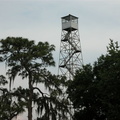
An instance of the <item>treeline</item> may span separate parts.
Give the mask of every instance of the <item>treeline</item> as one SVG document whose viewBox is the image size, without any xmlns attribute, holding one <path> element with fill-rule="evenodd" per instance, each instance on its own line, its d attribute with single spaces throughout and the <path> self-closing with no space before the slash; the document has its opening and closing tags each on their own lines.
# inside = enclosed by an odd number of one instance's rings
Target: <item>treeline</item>
<svg viewBox="0 0 120 120">
<path fill-rule="evenodd" d="M 72 81 L 67 80 L 65 76 L 60 76 L 52 74 L 51 72 L 47 70 L 47 66 L 55 66 L 55 62 L 52 53 L 55 49 L 55 45 L 51 45 L 47 42 L 39 42 L 35 45 L 35 41 L 20 37 L 8 37 L 5 39 L 0 39 L 0 62 L 6 64 L 7 67 L 6 76 L 0 75 L 0 120 L 11 120 L 19 114 L 24 113 L 26 108 L 28 112 L 28 120 L 33 120 L 33 110 L 37 111 L 36 112 L 36 120 L 69 120 L 70 118 L 74 120 L 120 120 L 120 93 L 119 95 L 120 87 L 120 52 L 118 42 L 113 43 L 113 40 L 110 40 L 110 44 L 107 48 L 107 52 L 105 55 L 101 55 L 93 65 L 89 64 L 83 66 L 83 67 L 76 71 L 76 75 Z M 21 86 L 12 89 L 12 82 L 15 81 L 18 75 L 22 80 L 28 80 L 28 88 L 24 88 Z M 40 84 L 44 84 L 47 91 L 46 93 L 41 89 Z M 71 110 L 68 108 L 71 103 L 74 110 L 74 114 L 71 114 Z M 66 87 L 66 91 L 62 90 Z M 5 86 L 8 85 L 9 89 Z"/>
</svg>

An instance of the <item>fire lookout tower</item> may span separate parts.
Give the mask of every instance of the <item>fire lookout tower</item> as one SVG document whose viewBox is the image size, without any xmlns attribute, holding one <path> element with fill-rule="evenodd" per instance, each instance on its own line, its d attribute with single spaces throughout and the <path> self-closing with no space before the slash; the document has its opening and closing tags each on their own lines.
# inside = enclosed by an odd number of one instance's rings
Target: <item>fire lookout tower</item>
<svg viewBox="0 0 120 120">
<path fill-rule="evenodd" d="M 72 15 L 68 14 L 70 15 L 61 18 L 62 20 L 62 27 L 61 42 L 60 47 L 59 64 L 59 74 L 62 75 L 66 76 L 68 80 L 72 80 L 75 74 L 76 70 L 77 70 L 82 67 L 83 63 L 82 53 L 80 41 L 78 26 L 78 17 L 76 17 Z"/>
</svg>

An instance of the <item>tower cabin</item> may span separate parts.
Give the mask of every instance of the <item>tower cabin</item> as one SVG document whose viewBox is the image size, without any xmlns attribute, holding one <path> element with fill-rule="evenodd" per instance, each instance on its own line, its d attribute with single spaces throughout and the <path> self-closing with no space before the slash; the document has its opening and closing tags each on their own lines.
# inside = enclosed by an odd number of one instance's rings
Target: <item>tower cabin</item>
<svg viewBox="0 0 120 120">
<path fill-rule="evenodd" d="M 72 16 L 74 15 L 69 14 L 68 16 L 65 16 L 61 18 L 62 20 L 62 30 L 69 31 L 79 30 L 78 29 L 78 17 Z"/>
</svg>

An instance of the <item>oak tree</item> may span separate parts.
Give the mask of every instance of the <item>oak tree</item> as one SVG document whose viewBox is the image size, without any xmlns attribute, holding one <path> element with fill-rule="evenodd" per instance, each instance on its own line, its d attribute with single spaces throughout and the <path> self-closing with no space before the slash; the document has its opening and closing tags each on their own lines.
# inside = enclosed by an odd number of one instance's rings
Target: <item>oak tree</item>
<svg viewBox="0 0 120 120">
<path fill-rule="evenodd" d="M 120 87 L 120 50 L 117 42 L 114 43 L 113 40 L 110 40 L 110 43 L 108 47 L 107 48 L 107 52 L 105 55 L 101 55 L 98 59 L 99 60 L 95 61 L 93 65 L 89 64 L 83 66 L 83 68 L 82 68 L 76 72 L 76 75 L 74 79 L 70 84 L 68 90 L 69 97 L 73 103 L 73 104 L 75 111 L 75 115 L 74 113 L 75 120 L 81 120 L 79 119 L 90 120 L 119 120 L 120 118 L 120 93 L 119 95 Z"/>
</svg>

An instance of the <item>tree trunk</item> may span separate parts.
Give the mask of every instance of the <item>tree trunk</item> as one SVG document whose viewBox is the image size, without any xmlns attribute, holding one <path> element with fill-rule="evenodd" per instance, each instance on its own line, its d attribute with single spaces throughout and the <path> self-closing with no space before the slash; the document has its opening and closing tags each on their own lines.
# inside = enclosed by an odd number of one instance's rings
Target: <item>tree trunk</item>
<svg viewBox="0 0 120 120">
<path fill-rule="evenodd" d="M 28 108 L 28 120 L 32 120 L 32 98 L 33 94 L 32 83 L 32 78 L 30 74 L 29 76 L 29 95 Z"/>
</svg>

